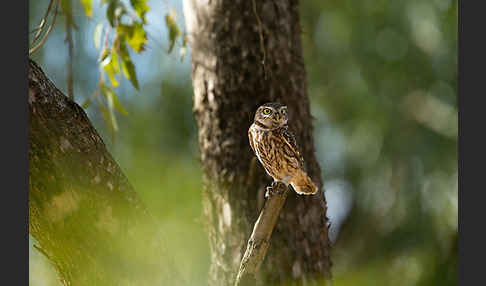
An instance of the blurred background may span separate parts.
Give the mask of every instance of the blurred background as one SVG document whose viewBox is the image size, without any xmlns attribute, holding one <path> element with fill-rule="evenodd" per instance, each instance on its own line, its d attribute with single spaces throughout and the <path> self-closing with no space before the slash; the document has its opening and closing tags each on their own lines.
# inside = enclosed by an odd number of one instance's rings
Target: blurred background
<svg viewBox="0 0 486 286">
<path fill-rule="evenodd" d="M 457 0 L 353 0 L 331 1 L 313 0 L 300 2 L 303 46 L 307 72 L 309 94 L 314 120 L 317 155 L 322 168 L 331 227 L 334 285 L 457 285 L 458 184 L 457 143 L 458 125 L 457 102 Z M 181 1 L 150 0 L 146 27 L 148 38 L 146 50 L 140 54 L 130 53 L 136 67 L 140 90 L 135 90 L 128 80 L 122 79 L 116 92 L 129 115 L 117 114 L 119 129 L 113 139 L 97 107 L 91 106 L 85 110 L 113 156 L 160 225 L 164 235 L 163 240 L 174 260 L 176 266 L 191 285 L 206 285 L 210 257 L 207 239 L 201 221 L 202 174 L 199 161 L 196 124 L 192 114 L 191 58 L 190 46 L 182 62 L 179 54 L 180 42 L 169 55 L 168 29 L 163 16 L 171 9 L 176 10 L 179 26 L 183 31 L 184 23 Z M 73 31 L 74 51 L 73 60 L 75 101 L 81 104 L 96 90 L 99 76 L 98 60 L 99 52 L 94 46 L 93 34 L 98 23 L 107 23 L 105 6 L 98 0 L 93 0 L 93 16 L 86 18 L 81 1 L 73 0 L 73 16 L 79 30 Z M 55 26 L 44 46 L 32 56 L 58 88 L 66 94 L 66 66 L 68 55 L 64 15 L 59 14 Z M 29 236 L 29 286 L 61 285 L 52 266 L 33 246 L 35 240 Z M 33 30 L 43 17 L 49 1 L 29 0 L 29 29 Z"/>
</svg>

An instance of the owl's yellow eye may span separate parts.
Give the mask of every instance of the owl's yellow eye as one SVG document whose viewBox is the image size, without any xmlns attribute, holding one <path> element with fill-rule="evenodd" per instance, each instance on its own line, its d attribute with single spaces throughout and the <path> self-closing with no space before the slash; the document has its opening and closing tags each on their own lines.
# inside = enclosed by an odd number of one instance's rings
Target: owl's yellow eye
<svg viewBox="0 0 486 286">
<path fill-rule="evenodd" d="M 265 108 L 264 110 L 263 108 L 263 113 L 264 115 L 268 115 L 271 114 L 271 110 L 267 108 Z"/>
<path fill-rule="evenodd" d="M 287 114 L 287 108 L 283 108 L 281 111 L 282 114 L 285 115 Z"/>
</svg>

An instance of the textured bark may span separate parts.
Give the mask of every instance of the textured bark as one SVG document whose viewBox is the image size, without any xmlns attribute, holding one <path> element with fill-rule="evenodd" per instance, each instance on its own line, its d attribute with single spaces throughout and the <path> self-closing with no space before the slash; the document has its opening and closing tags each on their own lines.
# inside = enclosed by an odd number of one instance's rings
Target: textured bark
<svg viewBox="0 0 486 286">
<path fill-rule="evenodd" d="M 53 263 L 64 285 L 159 285 L 166 281 L 168 268 L 156 227 L 129 182 L 105 147 L 104 143 L 90 122 L 82 108 L 61 93 L 34 62 L 30 61 L 28 74 L 29 88 L 29 231 L 39 244 L 38 249 Z"/>
<path fill-rule="evenodd" d="M 271 181 L 259 163 L 255 163 L 248 141 L 247 133 L 258 105 L 268 102 L 278 102 L 286 104 L 289 110 L 289 126 L 296 136 L 306 162 L 307 171 L 315 183 L 322 189 L 316 196 L 297 196 L 294 192 L 290 192 L 273 233 L 268 251 L 263 265 L 260 280 L 267 284 L 285 281 L 293 283 L 310 282 L 317 277 L 330 277 L 330 248 L 327 229 L 326 204 L 322 188 L 321 170 L 316 160 L 313 142 L 311 115 L 306 90 L 306 74 L 302 56 L 297 1 L 280 0 L 268 1 L 228 0 L 184 0 L 184 13 L 193 60 L 194 112 L 198 123 L 199 143 L 205 176 L 204 209 L 212 257 L 209 280 L 211 285 L 229 285 L 233 283 L 248 239 L 262 203 L 265 188 Z"/>
</svg>

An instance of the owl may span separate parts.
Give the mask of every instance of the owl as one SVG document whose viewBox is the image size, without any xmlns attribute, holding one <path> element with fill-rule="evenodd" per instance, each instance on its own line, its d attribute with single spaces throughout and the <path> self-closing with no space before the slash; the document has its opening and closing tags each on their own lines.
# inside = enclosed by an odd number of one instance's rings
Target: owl
<svg viewBox="0 0 486 286">
<path fill-rule="evenodd" d="M 274 179 L 274 183 L 279 182 L 283 183 L 288 186 L 290 184 L 298 194 L 308 195 L 315 194 L 318 188 L 311 180 L 304 170 L 304 162 L 294 137 L 288 130 L 288 115 L 286 106 L 279 103 L 266 103 L 259 107 L 256 112 L 253 123 L 249 129 L 248 133 L 250 145 L 257 158 L 263 166 L 267 174 Z"/>
</svg>

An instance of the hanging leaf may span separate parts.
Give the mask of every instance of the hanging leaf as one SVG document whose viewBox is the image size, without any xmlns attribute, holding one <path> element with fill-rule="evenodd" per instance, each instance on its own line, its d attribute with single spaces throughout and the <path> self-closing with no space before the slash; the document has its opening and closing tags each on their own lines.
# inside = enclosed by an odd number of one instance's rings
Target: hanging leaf
<svg viewBox="0 0 486 286">
<path fill-rule="evenodd" d="M 117 96 L 115 94 L 113 97 L 114 106 L 118 112 L 119 112 L 123 115 L 128 115 L 128 111 L 122 106 L 120 101 L 119 101 Z"/>
<path fill-rule="evenodd" d="M 118 54 L 114 47 L 111 50 L 111 61 L 110 63 L 113 67 L 113 69 L 117 75 L 118 74 L 120 73 L 120 68 L 119 63 Z"/>
<path fill-rule="evenodd" d="M 127 111 L 122 105 L 115 93 L 109 86 L 102 84 L 101 83 L 100 88 L 101 90 L 103 95 L 107 98 L 107 100 L 111 101 L 112 104 L 115 109 L 119 112 L 124 115 L 128 115 L 128 113 Z"/>
<path fill-rule="evenodd" d="M 139 86 L 135 70 L 135 66 L 132 61 L 123 61 L 122 64 L 122 69 L 126 78 L 129 79 L 133 86 L 138 90 L 139 90 Z"/>
<path fill-rule="evenodd" d="M 94 44 L 96 48 L 97 49 L 101 48 L 100 47 L 102 35 L 103 29 L 103 25 L 102 23 L 98 23 L 95 28 L 94 31 L 93 38 L 94 36 Z"/>
<path fill-rule="evenodd" d="M 103 119 L 108 129 L 108 131 L 110 134 L 110 136 L 114 142 L 115 134 L 118 130 L 118 126 L 116 122 L 117 121 L 114 121 L 105 105 L 101 104 L 100 103 L 100 107 Z"/>
<path fill-rule="evenodd" d="M 149 6 L 146 4 L 147 0 L 130 0 L 130 2 L 133 8 L 141 19 L 144 25 L 146 23 L 146 19 L 145 15 L 149 10 Z"/>
<path fill-rule="evenodd" d="M 119 84 L 115 77 L 115 75 L 120 73 L 120 68 L 118 60 L 118 56 L 116 51 L 113 47 L 112 49 L 109 57 L 102 62 L 103 67 L 106 73 L 108 74 L 110 81 L 115 88 L 119 86 Z M 105 64 L 103 66 L 103 63 L 107 63 Z"/>
<path fill-rule="evenodd" d="M 115 25 L 115 10 L 117 2 L 118 1 L 111 1 L 108 5 L 107 12 L 106 10 L 108 20 L 111 26 L 114 27 Z"/>
<path fill-rule="evenodd" d="M 134 22 L 133 25 L 127 25 L 121 24 L 117 26 L 117 32 L 120 36 L 124 36 L 128 43 L 132 48 L 132 49 L 138 53 L 144 50 L 146 41 L 147 41 L 146 33 L 143 27 L 143 24 L 139 22 Z"/>
<path fill-rule="evenodd" d="M 169 30 L 169 48 L 168 52 L 169 54 L 172 50 L 174 46 L 175 42 L 177 38 L 181 33 L 179 28 L 177 24 L 177 19 L 176 21 L 177 15 L 175 11 L 176 10 L 171 9 L 170 13 L 166 14 L 165 18 L 167 26 Z"/>
<path fill-rule="evenodd" d="M 108 107 L 108 116 L 110 120 L 109 120 L 115 132 L 118 131 L 118 126 L 116 118 L 114 111 L 114 102 L 113 98 L 114 96 L 113 92 L 109 92 L 108 93 L 109 89 L 107 89 L 105 85 L 102 85 L 102 87 L 104 86 L 105 88 L 102 88 L 102 93 L 105 97 L 107 101 Z"/>
<path fill-rule="evenodd" d="M 83 4 L 86 16 L 91 17 L 92 15 L 92 1 L 90 0 L 81 0 L 82 5 Z"/>
<path fill-rule="evenodd" d="M 126 9 L 124 5 L 121 1 L 117 0 L 111 0 L 108 5 L 107 10 L 107 17 L 112 27 L 114 27 L 119 23 L 122 16 L 127 13 Z"/>
<path fill-rule="evenodd" d="M 124 74 L 127 79 L 129 79 L 133 86 L 138 90 L 139 90 L 139 86 L 135 70 L 135 66 L 131 60 L 128 50 L 126 46 L 123 42 L 120 42 L 120 54 L 122 65 L 123 74 Z"/>
</svg>

